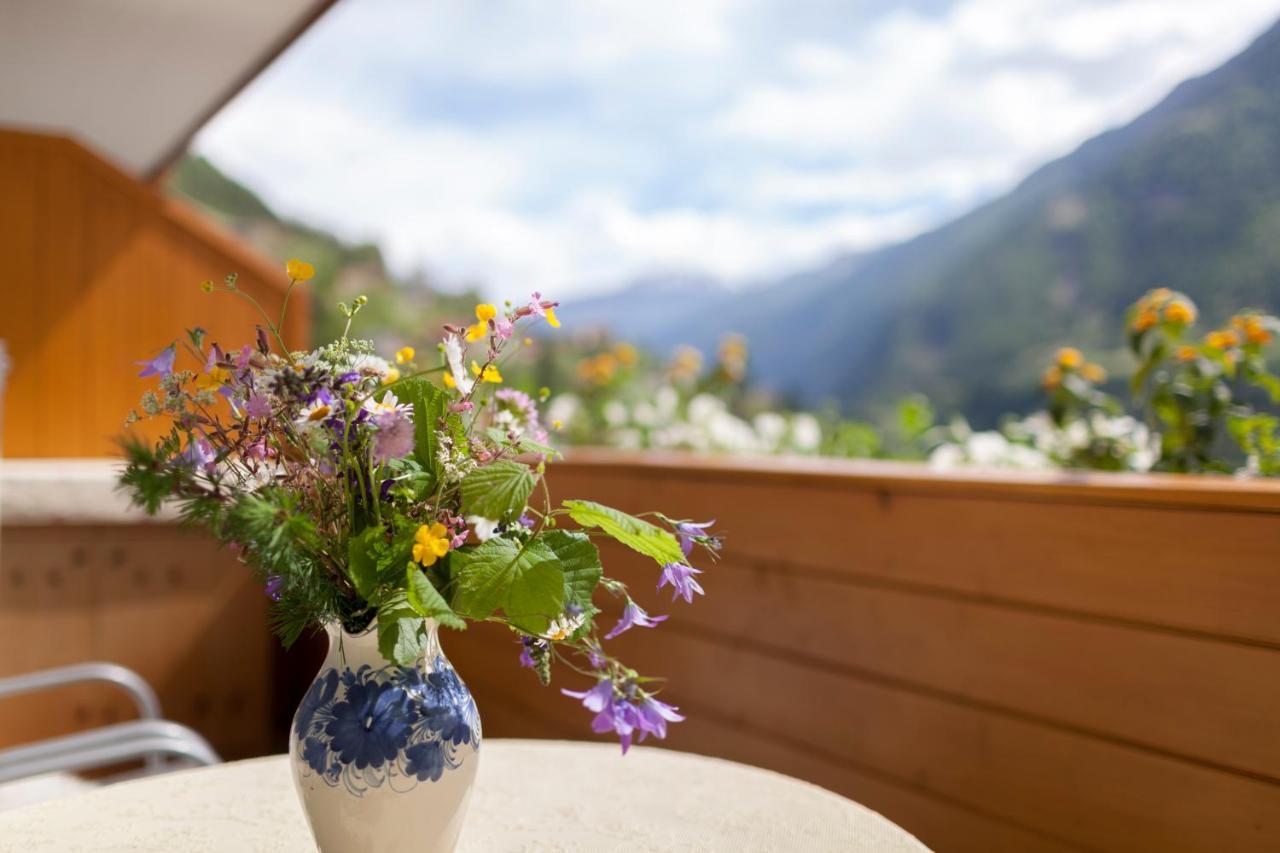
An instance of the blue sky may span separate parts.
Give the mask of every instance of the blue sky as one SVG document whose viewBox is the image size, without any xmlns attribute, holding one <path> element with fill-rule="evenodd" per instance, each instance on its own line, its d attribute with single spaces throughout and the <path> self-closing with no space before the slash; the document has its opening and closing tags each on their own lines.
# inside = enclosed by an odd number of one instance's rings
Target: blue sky
<svg viewBox="0 0 1280 853">
<path fill-rule="evenodd" d="M 1280 14 L 1280 0 L 929 0 L 893 3 L 864 0 L 538 0 L 344 0 L 205 128 L 195 147 L 287 214 L 381 244 L 398 270 L 423 268 L 444 285 L 478 283 L 495 297 L 518 297 L 535 288 L 560 296 L 615 288 L 638 276 L 700 271 L 741 285 L 911 236 L 1008 189 L 1031 169 L 1151 106 L 1181 79 L 1208 71 L 1238 51 Z"/>
</svg>

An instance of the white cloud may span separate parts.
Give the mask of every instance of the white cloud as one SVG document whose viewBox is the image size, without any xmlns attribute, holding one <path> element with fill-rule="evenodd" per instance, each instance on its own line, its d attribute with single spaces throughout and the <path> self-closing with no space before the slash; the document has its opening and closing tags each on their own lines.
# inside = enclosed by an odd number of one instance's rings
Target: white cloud
<svg viewBox="0 0 1280 853">
<path fill-rule="evenodd" d="M 933 16 L 886 2 L 884 10 L 854 13 L 783 0 L 672 0 L 545 3 L 532 0 L 408 2 L 346 0 L 201 134 L 196 146 L 283 211 L 361 239 L 378 239 L 397 267 L 424 266 L 451 281 L 480 281 L 503 296 L 592 288 L 656 270 L 698 270 L 737 280 L 758 278 L 911 235 L 1011 185 L 1033 167 L 1151 105 L 1179 80 L 1223 62 L 1280 11 L 1280 0 L 960 0 Z"/>
</svg>

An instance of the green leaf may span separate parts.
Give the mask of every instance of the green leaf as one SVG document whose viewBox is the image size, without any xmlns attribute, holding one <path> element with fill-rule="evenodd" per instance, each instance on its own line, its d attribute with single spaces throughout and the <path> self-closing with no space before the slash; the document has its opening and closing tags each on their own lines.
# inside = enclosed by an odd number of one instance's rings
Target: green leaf
<svg viewBox="0 0 1280 853">
<path fill-rule="evenodd" d="M 459 551 L 452 556 L 456 590 L 452 602 L 455 613 L 475 619 L 484 619 L 500 609 L 519 628 L 533 634 L 545 633 L 549 623 L 563 613 L 565 598 L 565 578 L 554 551 L 539 542 L 532 542 L 523 548 L 510 540 L 494 538 L 469 551 Z"/>
<path fill-rule="evenodd" d="M 375 552 L 383 545 L 383 530 L 379 527 L 370 527 L 348 541 L 347 557 L 347 572 L 358 593 L 368 602 L 373 598 L 378 582 L 378 572 Z"/>
<path fill-rule="evenodd" d="M 523 509 L 537 481 L 528 466 L 512 461 L 500 460 L 487 466 L 476 468 L 465 476 L 461 484 L 462 507 L 465 515 L 477 515 L 494 520 L 508 520 L 519 514 Z"/>
<path fill-rule="evenodd" d="M 458 617 L 424 574 L 416 563 L 408 562 L 406 573 L 406 599 L 410 607 L 422 617 L 433 619 L 439 624 L 459 630 L 466 629 L 466 622 Z"/>
<path fill-rule="evenodd" d="M 559 457 L 561 452 L 549 445 L 534 440 L 522 435 L 514 442 L 509 440 L 506 431 L 495 427 L 491 427 L 485 430 L 486 435 L 492 442 L 500 447 L 512 447 L 518 452 L 537 453 L 552 457 Z"/>
<path fill-rule="evenodd" d="M 585 533 L 575 531 L 551 530 L 542 537 L 542 542 L 554 552 L 560 564 L 565 583 L 565 601 L 574 603 L 585 609 L 593 609 L 592 600 L 594 591 L 602 576 L 603 569 L 598 550 Z"/>
<path fill-rule="evenodd" d="M 405 401 L 412 405 L 414 410 L 414 456 L 425 472 L 433 478 L 432 488 L 441 475 L 442 466 L 438 458 L 438 444 L 436 438 L 437 425 L 447 414 L 448 397 L 446 393 L 421 377 L 406 379 L 400 384 Z"/>
<path fill-rule="evenodd" d="M 412 666 L 426 646 L 426 629 L 423 617 L 410 606 L 405 592 L 398 590 L 379 605 L 377 620 L 379 650 L 384 658 L 402 666 Z"/>
<path fill-rule="evenodd" d="M 596 528 L 617 541 L 635 551 L 651 558 L 661 565 L 673 562 L 683 563 L 685 558 L 674 535 L 650 523 L 612 508 L 588 501 L 568 500 L 563 503 L 573 520 L 583 527 Z"/>
</svg>

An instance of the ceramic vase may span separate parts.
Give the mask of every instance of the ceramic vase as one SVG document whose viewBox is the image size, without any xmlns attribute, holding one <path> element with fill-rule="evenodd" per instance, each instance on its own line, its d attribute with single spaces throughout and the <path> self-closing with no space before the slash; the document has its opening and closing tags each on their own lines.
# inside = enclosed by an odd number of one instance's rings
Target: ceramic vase
<svg viewBox="0 0 1280 853">
<path fill-rule="evenodd" d="M 357 851 L 445 853 L 454 849 L 477 772 L 482 729 L 474 701 L 440 648 L 436 624 L 427 619 L 427 641 L 423 654 L 411 668 L 387 663 L 379 653 L 376 626 L 354 636 L 335 624 L 327 626 L 329 645 L 328 655 L 294 715 L 289 754 L 296 789 L 320 853 L 353 853 Z"/>
</svg>

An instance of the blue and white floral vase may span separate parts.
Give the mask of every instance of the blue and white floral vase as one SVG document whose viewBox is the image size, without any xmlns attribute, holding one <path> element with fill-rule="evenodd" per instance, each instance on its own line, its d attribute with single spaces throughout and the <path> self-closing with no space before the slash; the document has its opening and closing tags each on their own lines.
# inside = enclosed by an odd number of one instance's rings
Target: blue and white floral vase
<svg viewBox="0 0 1280 853">
<path fill-rule="evenodd" d="M 330 642 L 328 655 L 294 717 L 289 754 L 295 785 L 320 853 L 346 853 L 375 850 L 379 853 L 453 851 L 477 772 L 481 734 L 479 715 L 470 693 L 440 649 L 436 624 L 428 619 L 425 651 L 412 668 L 388 664 L 379 653 L 375 627 L 355 636 L 334 625 L 327 626 Z"/>
</svg>

